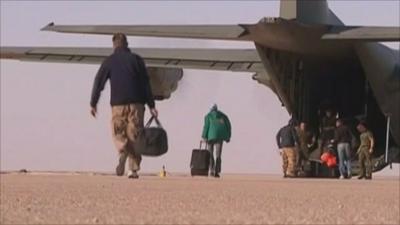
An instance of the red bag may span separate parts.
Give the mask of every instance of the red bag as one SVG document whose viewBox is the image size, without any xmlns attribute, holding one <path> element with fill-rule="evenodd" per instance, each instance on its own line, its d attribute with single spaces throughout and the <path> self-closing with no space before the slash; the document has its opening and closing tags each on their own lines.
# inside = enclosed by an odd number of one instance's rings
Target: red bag
<svg viewBox="0 0 400 225">
<path fill-rule="evenodd" d="M 323 153 L 321 156 L 321 160 L 323 163 L 327 163 L 328 159 L 332 157 L 331 153 L 327 152 Z"/>
<path fill-rule="evenodd" d="M 337 165 L 337 161 L 336 157 L 332 155 L 330 158 L 329 156 L 329 158 L 326 163 L 327 163 L 327 166 L 331 168 L 336 166 Z"/>
</svg>

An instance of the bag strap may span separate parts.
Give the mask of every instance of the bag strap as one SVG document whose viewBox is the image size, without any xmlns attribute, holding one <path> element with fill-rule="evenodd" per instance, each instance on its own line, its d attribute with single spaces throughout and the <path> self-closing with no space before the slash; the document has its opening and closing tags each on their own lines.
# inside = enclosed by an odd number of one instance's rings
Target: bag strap
<svg viewBox="0 0 400 225">
<path fill-rule="evenodd" d="M 162 128 L 162 124 L 160 122 L 157 117 L 152 116 L 146 124 L 145 126 L 146 128 L 150 127 L 150 126 L 153 121 L 154 119 L 157 125 L 157 127 L 158 127 Z"/>
<path fill-rule="evenodd" d="M 147 128 L 148 126 L 149 128 L 151 124 L 154 118 L 153 119 L 153 115 L 148 121 L 145 126 Z"/>
<path fill-rule="evenodd" d="M 162 125 L 158 118 L 159 117 L 154 117 L 155 120 L 158 127 L 162 128 Z"/>
</svg>

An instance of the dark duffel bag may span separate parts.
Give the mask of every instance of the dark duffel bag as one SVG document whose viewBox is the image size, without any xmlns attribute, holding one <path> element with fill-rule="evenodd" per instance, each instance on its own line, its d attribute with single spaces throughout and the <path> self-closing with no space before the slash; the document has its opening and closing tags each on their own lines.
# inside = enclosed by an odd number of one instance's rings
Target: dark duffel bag
<svg viewBox="0 0 400 225">
<path fill-rule="evenodd" d="M 145 126 L 140 132 L 135 144 L 135 152 L 142 155 L 147 156 L 159 156 L 165 154 L 168 150 L 168 142 L 167 135 L 166 131 L 162 127 L 160 122 L 156 117 L 151 117 Z M 155 128 L 150 126 L 153 120 L 155 120 L 157 125 Z"/>
<path fill-rule="evenodd" d="M 191 162 L 190 161 L 191 175 L 194 176 L 208 176 L 210 162 L 210 158 L 211 156 L 209 151 L 205 149 L 202 149 L 202 145 L 200 141 L 200 149 L 195 149 L 192 151 Z"/>
</svg>

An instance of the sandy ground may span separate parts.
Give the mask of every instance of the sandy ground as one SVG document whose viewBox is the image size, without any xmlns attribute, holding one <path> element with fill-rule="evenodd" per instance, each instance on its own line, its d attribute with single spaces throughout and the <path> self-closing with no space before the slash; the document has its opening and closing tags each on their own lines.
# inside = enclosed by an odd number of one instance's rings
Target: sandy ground
<svg viewBox="0 0 400 225">
<path fill-rule="evenodd" d="M 161 178 L 154 176 L 143 176 L 138 180 L 129 180 L 125 177 L 118 177 L 109 175 L 77 174 L 27 173 L 29 174 L 1 174 L 1 211 L 0 220 L 1 224 L 400 224 L 399 200 L 400 196 L 400 180 L 379 177 L 373 180 L 289 179 L 284 179 L 277 176 L 249 175 L 225 175 L 220 179 L 200 177 L 176 176 Z"/>
</svg>

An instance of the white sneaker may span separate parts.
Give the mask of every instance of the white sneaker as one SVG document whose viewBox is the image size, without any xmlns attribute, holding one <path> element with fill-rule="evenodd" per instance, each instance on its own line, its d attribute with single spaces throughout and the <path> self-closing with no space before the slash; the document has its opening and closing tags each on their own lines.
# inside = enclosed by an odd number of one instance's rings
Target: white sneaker
<svg viewBox="0 0 400 225">
<path fill-rule="evenodd" d="M 138 179 L 139 177 L 136 171 L 129 170 L 127 176 L 129 177 L 127 178 Z"/>
<path fill-rule="evenodd" d="M 344 179 L 344 176 L 342 175 L 338 178 L 340 179 Z"/>
</svg>

